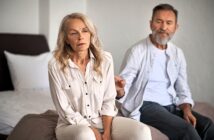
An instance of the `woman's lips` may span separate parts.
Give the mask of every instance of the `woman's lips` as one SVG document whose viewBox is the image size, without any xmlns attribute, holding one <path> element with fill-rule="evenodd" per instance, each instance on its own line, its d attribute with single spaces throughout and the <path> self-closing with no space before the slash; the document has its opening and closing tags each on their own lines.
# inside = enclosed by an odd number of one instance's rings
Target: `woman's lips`
<svg viewBox="0 0 214 140">
<path fill-rule="evenodd" d="M 78 46 L 82 46 L 86 44 L 84 43 L 79 43 Z"/>
</svg>

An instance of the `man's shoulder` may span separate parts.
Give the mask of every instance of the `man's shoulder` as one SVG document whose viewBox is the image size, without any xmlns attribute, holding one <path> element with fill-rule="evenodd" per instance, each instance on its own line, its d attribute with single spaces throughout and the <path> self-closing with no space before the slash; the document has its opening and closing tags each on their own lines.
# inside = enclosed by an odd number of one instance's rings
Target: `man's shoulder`
<svg viewBox="0 0 214 140">
<path fill-rule="evenodd" d="M 132 47 L 143 46 L 147 45 L 146 44 L 146 42 L 147 38 L 144 38 L 140 40 L 133 44 Z"/>
<path fill-rule="evenodd" d="M 147 46 L 146 43 L 147 45 L 146 41 L 147 43 L 147 38 L 143 38 L 145 39 L 142 39 L 133 44 L 130 48 L 132 51 L 136 50 L 140 51 L 139 50 L 143 51 Z"/>
</svg>

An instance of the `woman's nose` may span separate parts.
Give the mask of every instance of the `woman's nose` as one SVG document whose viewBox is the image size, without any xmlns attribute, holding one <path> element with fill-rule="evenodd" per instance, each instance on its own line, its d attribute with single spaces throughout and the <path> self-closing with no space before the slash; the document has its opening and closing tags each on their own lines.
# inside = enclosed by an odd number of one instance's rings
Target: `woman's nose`
<svg viewBox="0 0 214 140">
<path fill-rule="evenodd" d="M 79 40 L 83 39 L 83 35 L 80 31 L 79 36 Z"/>
</svg>

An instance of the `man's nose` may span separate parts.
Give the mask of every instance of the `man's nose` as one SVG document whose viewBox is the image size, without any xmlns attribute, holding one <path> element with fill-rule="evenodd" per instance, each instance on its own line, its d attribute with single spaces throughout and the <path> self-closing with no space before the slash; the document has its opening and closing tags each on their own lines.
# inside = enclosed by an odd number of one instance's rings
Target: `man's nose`
<svg viewBox="0 0 214 140">
<path fill-rule="evenodd" d="M 167 25 L 164 21 L 161 25 L 161 30 L 164 31 L 167 29 Z"/>
</svg>

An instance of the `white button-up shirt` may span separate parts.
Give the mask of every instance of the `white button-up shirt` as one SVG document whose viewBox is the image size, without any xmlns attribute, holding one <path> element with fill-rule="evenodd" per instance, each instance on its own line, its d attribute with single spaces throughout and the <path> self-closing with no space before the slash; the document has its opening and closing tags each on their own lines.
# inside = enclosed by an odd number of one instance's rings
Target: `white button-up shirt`
<svg viewBox="0 0 214 140">
<path fill-rule="evenodd" d="M 58 127 L 64 125 L 80 125 L 78 124 L 90 126 L 91 125 L 97 128 L 103 129 L 101 115 L 115 116 L 117 114 L 117 110 L 115 104 L 116 91 L 115 86 L 114 80 L 113 63 L 111 54 L 103 51 L 103 60 L 101 65 L 101 69 L 102 75 L 100 75 L 96 72 L 93 69 L 95 58 L 90 51 L 90 60 L 87 65 L 85 75 L 81 72 L 77 65 L 69 59 L 68 64 L 67 68 L 66 66 L 65 73 L 62 72 L 61 67 L 54 57 L 52 60 L 50 60 L 48 68 L 49 72 L 49 79 L 52 98 L 59 116 Z"/>
<path fill-rule="evenodd" d="M 148 81 L 150 73 L 153 67 L 155 55 L 151 50 L 153 45 L 151 42 L 149 37 L 145 38 L 147 39 L 142 40 L 129 49 L 127 53 L 128 54 L 125 58 L 122 66 L 122 70 L 120 75 L 126 80 L 125 92 L 125 96 L 118 101 L 122 103 L 122 108 L 121 110 L 124 115 L 131 118 L 138 120 L 140 119 L 140 114 L 139 110 L 143 103 L 143 97 L 144 91 Z M 187 80 L 186 63 L 185 58 L 181 49 L 177 47 L 173 44 L 169 42 L 167 45 L 166 54 L 168 58 L 166 71 L 169 77 L 170 85 L 168 88 L 168 92 L 172 97 L 172 104 L 181 105 L 179 104 L 188 103 L 193 106 L 193 102 Z"/>
</svg>

